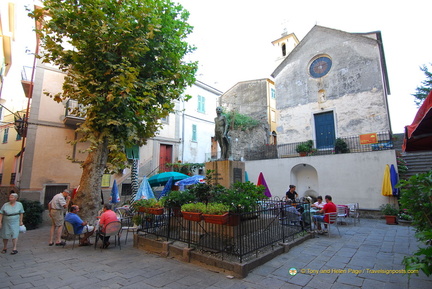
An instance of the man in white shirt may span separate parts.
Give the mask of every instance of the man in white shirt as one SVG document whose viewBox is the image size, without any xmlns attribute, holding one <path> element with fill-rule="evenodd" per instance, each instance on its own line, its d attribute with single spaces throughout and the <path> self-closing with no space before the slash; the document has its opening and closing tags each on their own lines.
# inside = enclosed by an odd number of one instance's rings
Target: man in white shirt
<svg viewBox="0 0 432 289">
<path fill-rule="evenodd" d="M 64 211 L 68 206 L 71 198 L 69 190 L 64 190 L 63 192 L 55 195 L 48 205 L 49 215 L 52 221 L 52 224 L 50 232 L 50 237 L 49 246 L 54 245 L 54 236 L 55 238 L 55 246 L 64 246 L 64 242 L 61 241 L 61 237 L 64 221 Z"/>
</svg>

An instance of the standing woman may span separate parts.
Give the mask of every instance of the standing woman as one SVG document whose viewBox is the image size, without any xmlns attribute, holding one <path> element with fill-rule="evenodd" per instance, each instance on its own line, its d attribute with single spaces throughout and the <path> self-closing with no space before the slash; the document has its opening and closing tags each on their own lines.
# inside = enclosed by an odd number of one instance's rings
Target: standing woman
<svg viewBox="0 0 432 289">
<path fill-rule="evenodd" d="M 13 255 L 18 253 L 17 248 L 17 241 L 19 233 L 19 229 L 20 225 L 23 225 L 23 217 L 24 211 L 22 203 L 17 201 L 19 195 L 15 193 L 11 193 L 9 196 L 9 202 L 5 203 L 0 210 L 0 235 L 3 240 L 3 249 L 0 253 L 5 254 L 7 251 L 7 246 L 9 238 L 13 239 L 12 240 L 13 248 L 11 254 Z"/>
</svg>

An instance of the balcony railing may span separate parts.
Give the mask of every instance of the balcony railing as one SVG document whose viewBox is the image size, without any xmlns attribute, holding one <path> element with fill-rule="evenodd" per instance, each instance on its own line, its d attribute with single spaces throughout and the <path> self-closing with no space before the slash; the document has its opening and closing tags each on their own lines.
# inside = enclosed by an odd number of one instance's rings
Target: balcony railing
<svg viewBox="0 0 432 289">
<path fill-rule="evenodd" d="M 244 154 L 246 160 L 252 160 L 269 159 L 280 158 L 299 157 L 299 154 L 296 150 L 297 146 L 303 142 L 297 142 L 295 143 L 281 144 L 276 146 L 272 145 L 264 145 L 258 148 L 245 150 Z M 377 143 L 371 144 L 360 144 L 360 137 L 358 136 L 340 137 L 346 143 L 349 150 L 347 153 L 359 153 L 394 149 L 394 145 L 391 134 L 388 132 L 377 133 Z M 321 149 L 315 149 L 307 155 L 323 155 L 336 154 L 338 153 L 333 146 L 331 148 Z"/>
<path fill-rule="evenodd" d="M 66 103 L 65 116 L 64 123 L 68 125 L 76 125 L 82 123 L 84 120 L 84 118 L 76 115 L 77 110 L 78 111 L 82 111 L 84 110 L 84 106 L 80 104 L 75 100 L 69 99 Z"/>
</svg>

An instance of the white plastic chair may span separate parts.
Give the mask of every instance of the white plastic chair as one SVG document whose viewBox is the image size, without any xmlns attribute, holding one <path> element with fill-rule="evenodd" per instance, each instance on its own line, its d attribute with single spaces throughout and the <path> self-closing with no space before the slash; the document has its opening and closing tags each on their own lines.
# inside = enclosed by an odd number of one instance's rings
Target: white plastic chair
<svg viewBox="0 0 432 289">
<path fill-rule="evenodd" d="M 338 219 L 338 214 L 337 212 L 333 212 L 331 213 L 327 213 L 323 215 L 328 216 L 328 222 L 324 222 L 326 225 L 327 223 L 328 230 L 328 234 L 330 238 L 330 228 L 331 226 L 335 226 L 337 229 L 340 237 L 340 231 L 339 231 L 337 219 Z"/>
</svg>

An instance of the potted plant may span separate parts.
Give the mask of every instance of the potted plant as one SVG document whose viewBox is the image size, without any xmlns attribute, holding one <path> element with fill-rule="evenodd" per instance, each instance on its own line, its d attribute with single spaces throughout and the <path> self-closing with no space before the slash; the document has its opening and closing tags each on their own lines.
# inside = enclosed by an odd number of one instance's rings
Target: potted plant
<svg viewBox="0 0 432 289">
<path fill-rule="evenodd" d="M 339 138 L 337 138 L 335 142 L 335 146 L 334 148 L 335 154 L 348 153 L 350 152 L 349 148 L 347 144 L 343 139 Z"/>
<path fill-rule="evenodd" d="M 296 148 L 296 153 L 297 151 L 300 155 L 301 156 L 305 156 L 312 152 L 313 148 L 313 141 L 311 140 L 306 141 L 308 142 L 298 144 Z"/>
<path fill-rule="evenodd" d="M 139 212 L 143 212 L 156 215 L 160 215 L 163 214 L 164 209 L 162 203 L 157 201 L 156 199 L 141 199 L 133 203 L 133 207 Z"/>
<path fill-rule="evenodd" d="M 204 203 L 198 202 L 196 203 L 191 203 L 185 204 L 181 206 L 181 211 L 184 219 L 197 222 L 201 221 L 202 217 L 202 213 L 204 210 L 206 205 Z"/>
<path fill-rule="evenodd" d="M 398 221 L 401 223 L 407 224 L 411 224 L 413 220 L 413 216 L 408 213 L 407 209 L 403 209 L 398 215 Z"/>
<path fill-rule="evenodd" d="M 229 206 L 221 203 L 208 203 L 206 207 L 204 208 L 202 216 L 205 222 L 209 223 L 218 224 L 225 224 L 228 220 L 228 216 Z"/>
<path fill-rule="evenodd" d="M 398 224 L 397 221 L 397 216 L 399 212 L 399 210 L 394 206 L 396 205 L 386 204 L 385 205 L 381 205 L 380 208 L 381 212 L 382 212 L 386 219 L 386 224 L 393 225 Z"/>
<path fill-rule="evenodd" d="M 229 212 L 228 225 L 236 226 L 240 222 L 240 218 L 244 220 L 258 217 L 256 212 L 258 207 L 258 201 L 267 198 L 264 194 L 264 186 L 257 186 L 250 182 L 240 183 L 242 182 L 237 182 L 233 184 L 232 188 L 224 191 L 219 194 L 215 197 L 215 201 L 222 203 L 229 206 Z"/>
<path fill-rule="evenodd" d="M 181 206 L 184 204 L 192 202 L 196 199 L 195 198 L 189 191 L 172 191 L 166 196 L 161 198 L 161 202 L 165 208 L 169 208 L 172 209 L 174 216 L 181 216 Z"/>
</svg>

